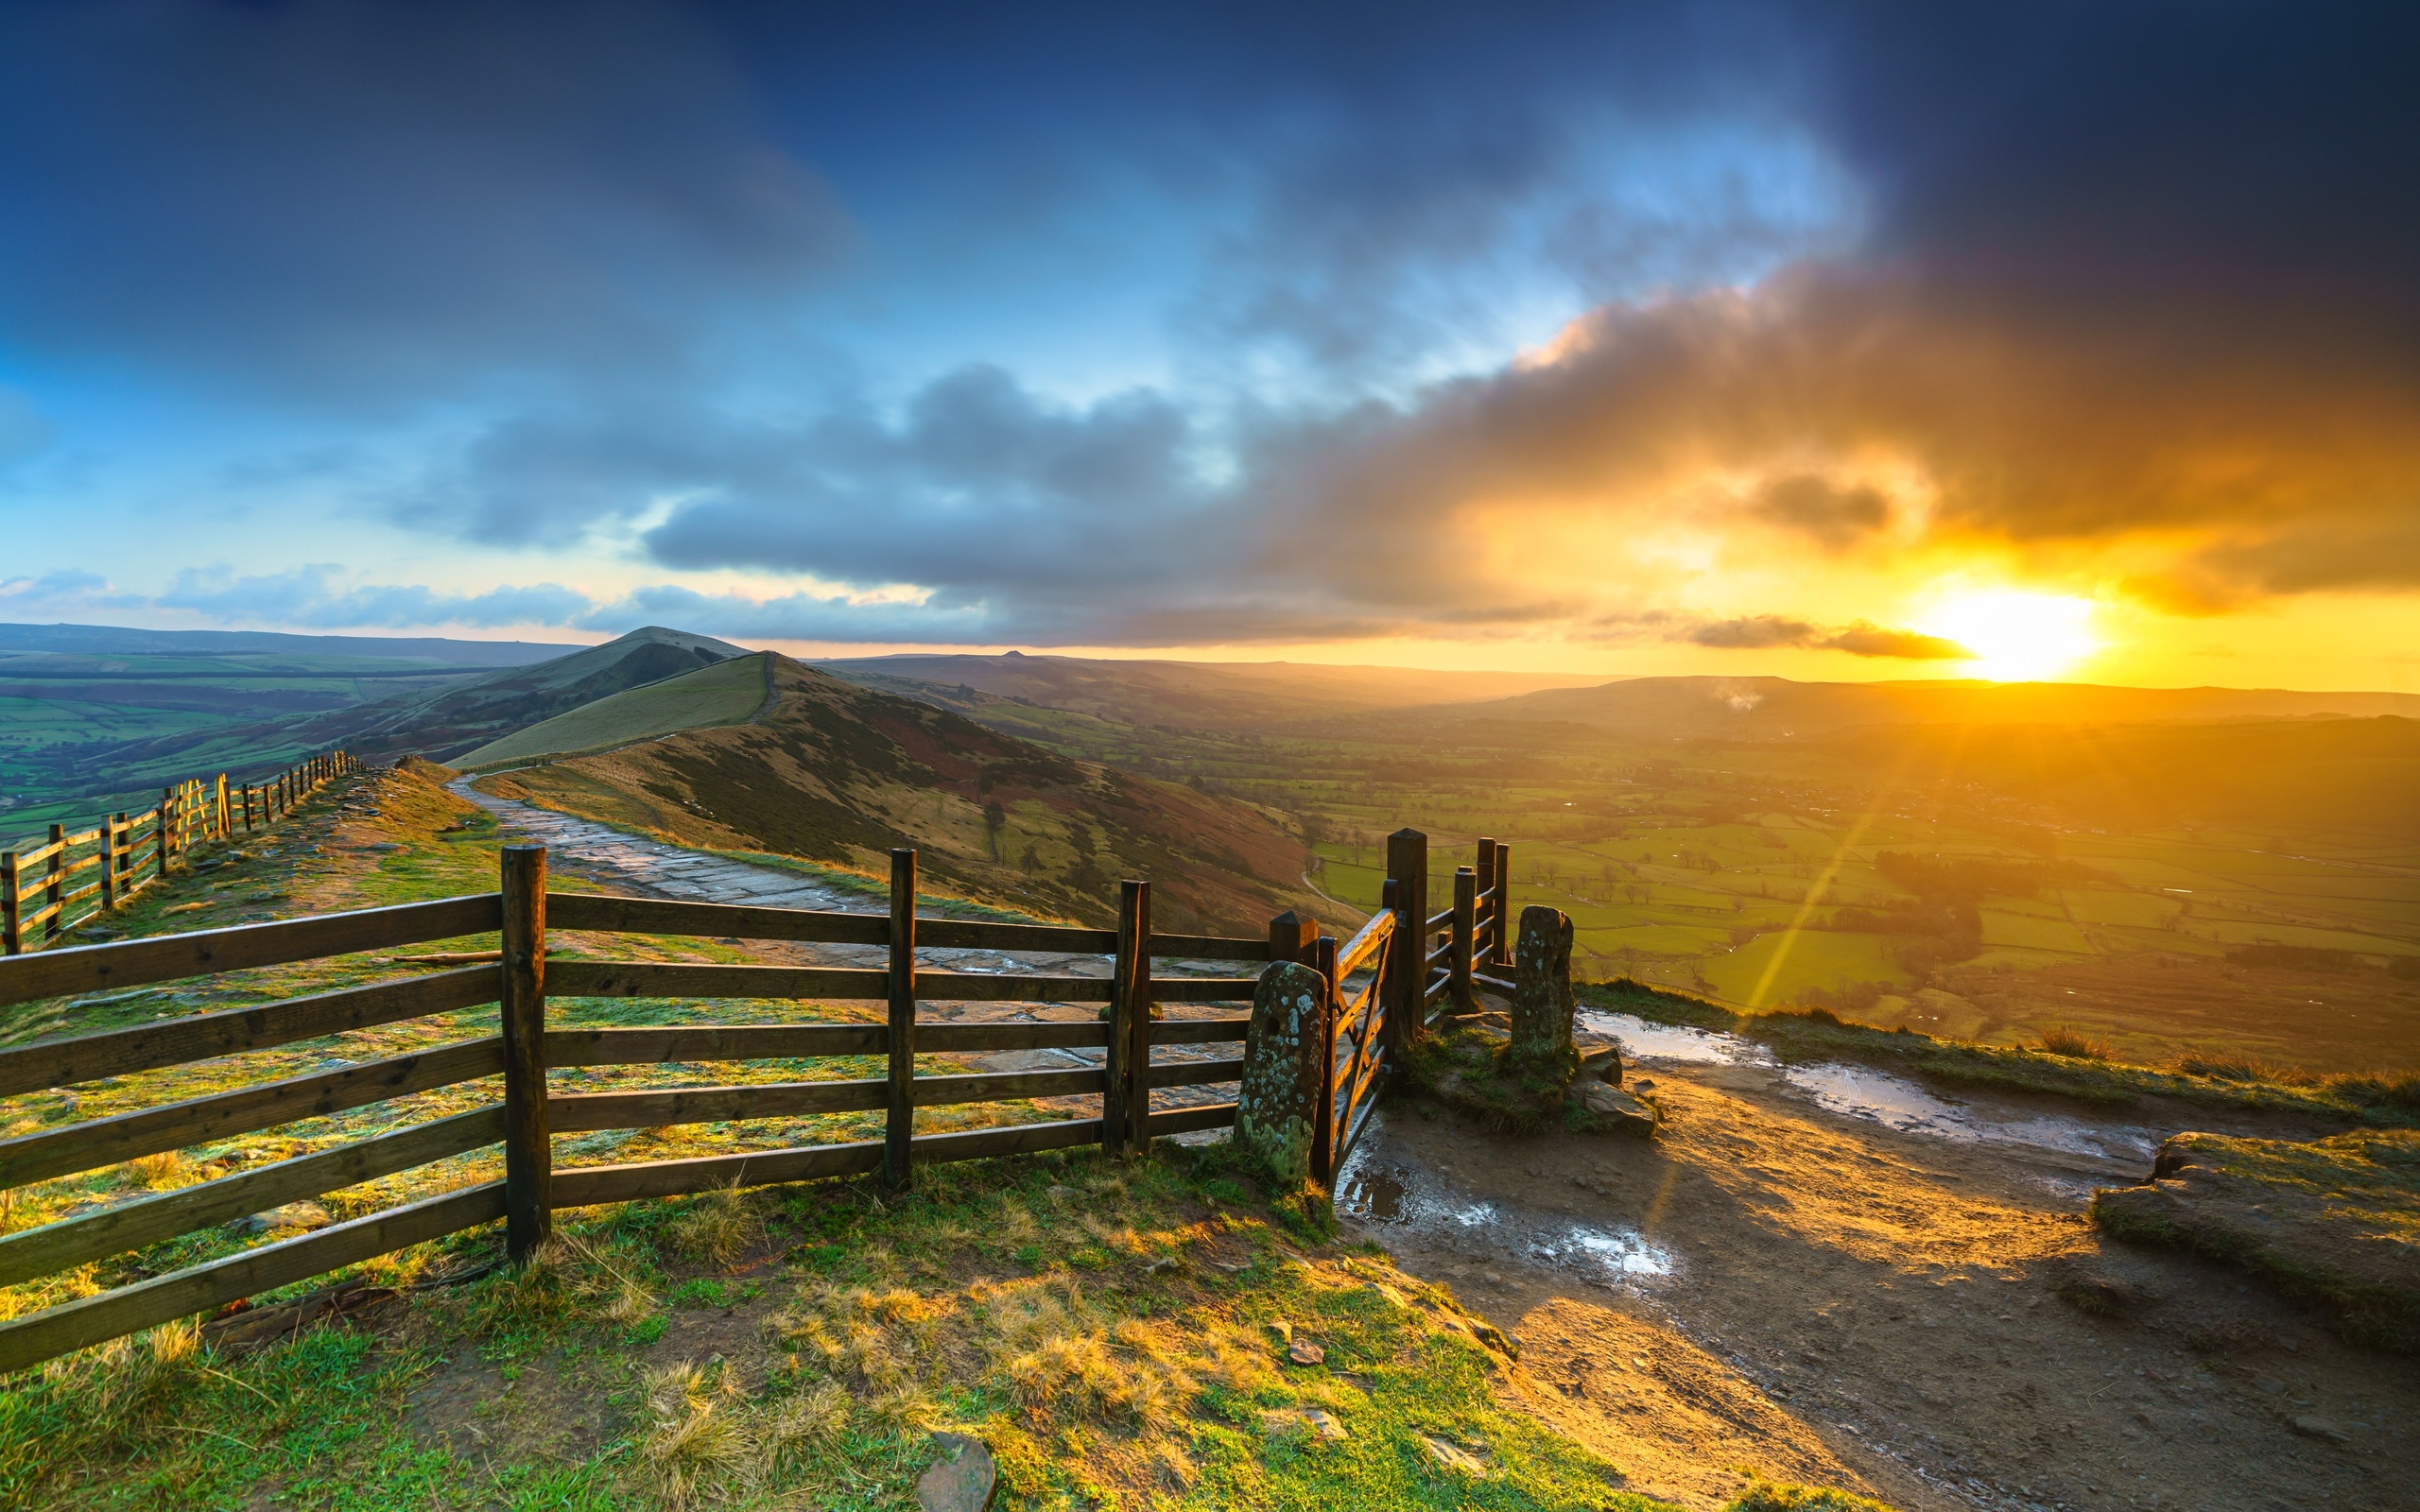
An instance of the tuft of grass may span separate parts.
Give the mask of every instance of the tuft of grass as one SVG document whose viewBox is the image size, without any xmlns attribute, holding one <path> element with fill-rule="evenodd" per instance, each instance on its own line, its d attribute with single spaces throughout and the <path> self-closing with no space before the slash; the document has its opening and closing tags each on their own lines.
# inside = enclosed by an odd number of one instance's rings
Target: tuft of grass
<svg viewBox="0 0 2420 1512">
<path fill-rule="evenodd" d="M 665 1228 L 665 1236 L 673 1249 L 683 1257 L 723 1265 L 760 1241 L 766 1231 L 752 1195 L 734 1186 L 701 1194 L 687 1200 Z"/>
<path fill-rule="evenodd" d="M 2048 1055 L 2104 1062 L 2113 1059 L 2113 1048 L 2107 1040 L 2092 1038 L 2069 1026 L 2054 1025 L 2045 1029 L 2037 1039 L 2036 1048 Z"/>
<path fill-rule="evenodd" d="M 734 1372 L 717 1361 L 705 1368 L 686 1360 L 641 1371 L 646 1419 L 638 1436 L 637 1458 L 657 1494 L 673 1508 L 688 1507 L 704 1497 L 735 1488 L 758 1466 L 758 1448 Z"/>
<path fill-rule="evenodd" d="M 2175 1068 L 2181 1073 L 2238 1084 L 2271 1083 L 2298 1086 L 2310 1085 L 2318 1079 L 2306 1071 L 2237 1052 L 2199 1052 L 2179 1057 Z"/>
</svg>

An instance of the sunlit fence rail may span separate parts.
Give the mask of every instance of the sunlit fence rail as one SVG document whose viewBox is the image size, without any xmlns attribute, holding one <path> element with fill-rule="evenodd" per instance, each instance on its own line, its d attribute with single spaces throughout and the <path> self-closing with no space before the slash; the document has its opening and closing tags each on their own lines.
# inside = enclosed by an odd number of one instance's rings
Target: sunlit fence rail
<svg viewBox="0 0 2420 1512">
<path fill-rule="evenodd" d="M 0 954 L 15 956 L 57 938 L 122 905 L 171 869 L 195 843 L 263 829 L 286 815 L 329 782 L 359 768 L 349 754 L 339 751 L 307 760 L 261 783 L 231 784 L 224 772 L 210 780 L 190 780 L 164 789 L 158 805 L 142 813 L 107 815 L 95 829 L 72 832 L 60 823 L 50 826 L 46 842 L 27 850 L 0 851 Z"/>
<path fill-rule="evenodd" d="M 1391 838 L 1387 905 L 1342 946 L 1296 915 L 1280 915 L 1266 939 L 1154 933 L 1149 882 L 1124 882 L 1115 929 L 916 918 L 916 852 L 895 851 L 887 916 L 547 891 L 544 848 L 506 847 L 497 891 L 277 922 L 33 953 L 0 961 L 0 1006 L 494 933 L 495 959 L 296 998 L 0 1049 L 0 1097 L 190 1064 L 345 1032 L 495 1005 L 497 1033 L 0 1139 L 0 1190 L 9 1190 L 450 1086 L 484 1081 L 496 1092 L 485 1106 L 0 1237 L 0 1287 L 72 1269 L 258 1211 L 501 1144 L 504 1175 L 0 1322 L 0 1372 L 501 1219 L 508 1256 L 526 1259 L 566 1208 L 874 1172 L 894 1189 L 909 1186 L 920 1164 L 1098 1144 L 1114 1155 L 1147 1151 L 1156 1137 L 1232 1125 L 1236 1103 L 1154 1108 L 1154 1090 L 1236 1082 L 1243 1058 L 1154 1060 L 1154 1048 L 1243 1042 L 1250 1017 L 1157 1018 L 1154 1005 L 1238 1003 L 1253 997 L 1256 975 L 1153 977 L 1152 961 L 1305 963 L 1328 983 L 1313 1177 L 1328 1183 L 1363 1133 L 1400 1045 L 1478 974 L 1480 943 L 1501 940 L 1502 888 L 1461 868 L 1453 911 L 1424 916 L 1426 839 L 1408 830 Z M 880 1109 L 884 1138 L 630 1163 L 556 1165 L 554 1135 Z M 550 998 L 880 1002 L 883 1022 L 574 1027 L 549 1022 Z M 883 969 L 548 957 L 549 929 L 596 936 L 674 936 L 883 947 Z M 586 1092 L 550 1089 L 549 1068 L 884 1056 L 885 1076 Z M 1097 1115 L 917 1135 L 916 1108 L 1096 1095 Z M 1106 956 L 1103 977 L 936 971 L 919 965 L 920 948 Z M 1040 1049 L 1100 1050 L 1099 1066 L 977 1074 L 919 1074 L 917 1056 Z M 1101 1003 L 1093 1022 L 944 1022 L 918 1017 L 919 1003 Z M 1482 843 L 1480 860 L 1501 877 L 1501 849 Z"/>
</svg>

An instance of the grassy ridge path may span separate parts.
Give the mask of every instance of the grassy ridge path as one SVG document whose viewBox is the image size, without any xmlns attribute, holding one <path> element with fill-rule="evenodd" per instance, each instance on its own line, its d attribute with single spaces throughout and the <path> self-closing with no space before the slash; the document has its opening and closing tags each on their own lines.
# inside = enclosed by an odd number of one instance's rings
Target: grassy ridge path
<svg viewBox="0 0 2420 1512">
<path fill-rule="evenodd" d="M 872 913 L 886 911 L 879 898 L 821 883 L 795 872 L 703 853 L 572 816 L 479 791 L 468 776 L 449 782 L 447 789 L 490 812 L 509 833 L 547 845 L 550 864 L 603 884 L 682 900 Z"/>
</svg>

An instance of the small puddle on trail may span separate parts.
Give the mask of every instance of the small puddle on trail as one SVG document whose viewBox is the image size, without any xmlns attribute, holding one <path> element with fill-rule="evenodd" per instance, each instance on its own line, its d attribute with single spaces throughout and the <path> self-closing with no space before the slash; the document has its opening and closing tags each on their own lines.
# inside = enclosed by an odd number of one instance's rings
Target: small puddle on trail
<svg viewBox="0 0 2420 1512">
<path fill-rule="evenodd" d="M 1632 1229 L 1578 1225 L 1456 1193 L 1438 1174 L 1408 1167 L 1364 1145 L 1350 1158 L 1337 1183 L 1338 1211 L 1363 1222 L 1422 1230 L 1433 1238 L 1459 1230 L 1484 1230 L 1490 1250 L 1573 1269 L 1598 1283 L 1608 1285 L 1673 1274 L 1674 1257 Z"/>
<path fill-rule="evenodd" d="M 1626 1064 L 1647 1067 L 1658 1063 L 1768 1067 L 1830 1112 L 1874 1120 L 1898 1131 L 1925 1134 L 1959 1143 L 2014 1144 L 2114 1160 L 2149 1162 L 2156 1152 L 2156 1138 L 2140 1127 L 2097 1125 L 2066 1116 L 2043 1115 L 2017 1122 L 1995 1120 L 1970 1112 L 1906 1078 L 1867 1067 L 1838 1062 L 1782 1066 L 1766 1047 L 1727 1033 L 1653 1023 L 1628 1014 L 1582 1008 L 1576 1017 L 1582 1031 L 1618 1042 Z"/>
</svg>

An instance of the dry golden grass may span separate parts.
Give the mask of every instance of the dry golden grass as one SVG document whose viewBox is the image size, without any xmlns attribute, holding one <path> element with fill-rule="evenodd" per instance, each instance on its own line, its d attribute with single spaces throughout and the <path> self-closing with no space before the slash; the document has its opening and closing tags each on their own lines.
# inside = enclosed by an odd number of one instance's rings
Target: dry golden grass
<svg viewBox="0 0 2420 1512">
<path fill-rule="evenodd" d="M 2108 1040 L 2092 1038 L 2074 1028 L 2063 1025 L 2053 1025 L 2045 1029 L 2038 1038 L 2037 1048 L 2047 1054 L 2076 1058 L 2105 1061 L 2111 1059 L 2114 1052 Z"/>
<path fill-rule="evenodd" d="M 666 1229 L 666 1239 L 678 1255 L 714 1264 L 725 1264 L 755 1244 L 764 1234 L 764 1221 L 752 1196 L 734 1186 L 701 1194 L 688 1200 Z"/>
<path fill-rule="evenodd" d="M 638 1460 L 662 1499 L 676 1509 L 732 1489 L 751 1480 L 758 1461 L 757 1444 L 735 1374 L 717 1362 L 707 1368 L 685 1361 L 641 1370 L 647 1418 L 638 1438 Z"/>
</svg>

